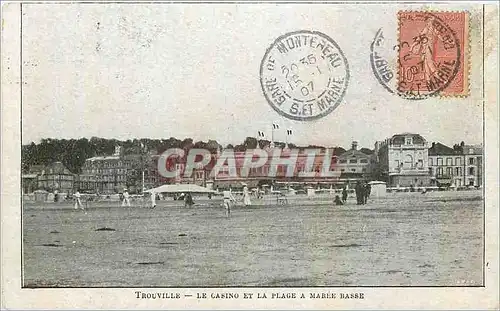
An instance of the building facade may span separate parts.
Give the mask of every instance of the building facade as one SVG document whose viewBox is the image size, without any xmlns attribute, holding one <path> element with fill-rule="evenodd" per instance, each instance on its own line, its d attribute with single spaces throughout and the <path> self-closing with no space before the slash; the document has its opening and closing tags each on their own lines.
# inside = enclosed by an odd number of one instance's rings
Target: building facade
<svg viewBox="0 0 500 311">
<path fill-rule="evenodd" d="M 128 165 L 119 155 L 115 155 L 111 156 L 103 156 L 93 157 L 86 160 L 82 168 L 82 173 L 87 176 L 91 175 L 95 176 L 96 189 L 99 193 L 108 194 L 123 191 L 126 187 Z"/>
<path fill-rule="evenodd" d="M 74 187 L 75 191 L 77 190 L 82 193 L 95 193 L 98 188 L 97 181 L 97 176 L 93 174 L 82 174 L 84 173 L 75 175 L 74 180 Z"/>
<path fill-rule="evenodd" d="M 203 167 L 199 167 L 195 168 L 190 176 L 184 176 L 184 171 L 186 164 L 186 158 L 173 158 L 168 165 L 170 170 L 178 170 L 177 177 L 166 182 L 189 183 L 194 183 L 205 187 L 213 185 L 214 188 L 220 189 L 241 187 L 244 182 L 250 187 L 257 187 L 259 184 L 277 182 L 300 183 L 338 183 L 340 179 L 341 171 L 337 166 L 337 156 L 333 154 L 333 150 L 318 149 L 317 153 L 312 162 L 311 172 L 311 176 L 305 177 L 299 175 L 308 170 L 307 165 L 308 154 L 303 150 L 298 153 L 295 167 L 292 176 L 287 176 L 287 171 L 288 165 L 272 163 L 271 159 L 275 151 L 280 153 L 281 158 L 289 158 L 291 154 L 291 149 L 267 148 L 263 149 L 268 155 L 267 160 L 262 166 L 254 168 L 250 168 L 246 174 L 244 171 L 244 165 L 245 161 L 256 161 L 252 155 L 252 159 L 248 159 L 249 155 L 245 152 L 238 152 L 230 153 L 229 157 L 222 166 L 218 173 L 213 172 L 221 154 L 213 154 L 210 163 Z M 328 168 L 324 167 L 323 162 L 327 155 L 331 156 L 330 167 Z M 325 170 L 328 170 L 330 176 L 325 176 Z"/>
<path fill-rule="evenodd" d="M 409 187 L 428 186 L 431 182 L 431 178 L 428 167 L 428 143 L 421 135 L 412 133 L 397 134 L 381 142 L 375 143 L 375 152 L 377 159 L 377 168 L 382 178 L 387 182 L 390 187 Z"/>
<path fill-rule="evenodd" d="M 482 154 L 483 148 L 479 145 L 466 145 L 463 143 L 459 145 L 455 145 L 453 149 L 440 143 L 433 143 L 429 150 L 429 172 L 432 177 L 433 183 L 437 186 L 452 186 L 456 187 L 469 186 L 479 187 L 482 186 L 483 171 L 482 164 Z"/>
<path fill-rule="evenodd" d="M 372 155 L 368 155 L 358 150 L 357 151 L 358 144 L 357 142 L 353 142 L 350 149 L 333 159 L 335 161 L 335 170 L 340 171 L 341 175 L 341 179 L 349 179 L 354 181 L 359 180 L 366 180 L 371 179 L 372 168 L 376 158 Z"/>
<path fill-rule="evenodd" d="M 51 164 L 44 167 L 37 177 L 37 185 L 38 189 L 46 190 L 50 192 L 57 191 L 61 193 L 67 193 L 72 194 L 74 191 L 74 174 L 70 171 L 60 162 L 55 162 Z"/>
</svg>

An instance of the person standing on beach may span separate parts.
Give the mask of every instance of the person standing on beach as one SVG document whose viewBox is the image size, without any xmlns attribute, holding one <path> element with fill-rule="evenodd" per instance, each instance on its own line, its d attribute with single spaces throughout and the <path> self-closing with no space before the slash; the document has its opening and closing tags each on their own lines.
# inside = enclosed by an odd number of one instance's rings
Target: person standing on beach
<svg viewBox="0 0 500 311">
<path fill-rule="evenodd" d="M 340 198 L 338 195 L 336 195 L 334 201 L 335 205 L 344 205 L 344 203 Z"/>
<path fill-rule="evenodd" d="M 223 204 L 226 210 L 226 217 L 229 217 L 230 215 L 230 210 L 232 202 L 236 201 L 230 190 L 228 191 L 223 191 Z"/>
<path fill-rule="evenodd" d="M 156 193 L 152 191 L 151 194 L 151 208 L 155 208 L 156 206 Z"/>
<path fill-rule="evenodd" d="M 365 183 L 363 191 L 364 197 L 364 204 L 368 203 L 367 202 L 367 200 L 370 195 L 371 190 L 371 186 L 367 183 Z"/>
<path fill-rule="evenodd" d="M 131 206 L 129 198 L 129 194 L 127 190 L 128 189 L 125 189 L 123 195 L 122 207 L 126 206 L 129 207 Z"/>
<path fill-rule="evenodd" d="M 194 204 L 194 203 L 191 193 L 187 193 L 184 198 L 185 204 L 184 206 L 189 208 L 193 206 Z"/>
<path fill-rule="evenodd" d="M 79 208 L 83 209 L 83 207 L 80 199 L 81 197 L 81 195 L 78 190 L 77 190 L 75 194 L 74 193 L 75 200 L 75 204 L 74 209 L 79 209 Z"/>
<path fill-rule="evenodd" d="M 250 194 L 248 188 L 246 184 L 244 184 L 243 191 L 243 201 L 245 206 L 247 206 L 251 205 Z"/>
<path fill-rule="evenodd" d="M 347 189 L 346 187 L 348 186 L 344 186 L 342 192 L 342 201 L 345 203 L 347 199 L 348 195 Z"/>
<path fill-rule="evenodd" d="M 363 186 L 360 181 L 357 181 L 355 188 L 357 203 L 359 205 L 364 204 L 364 190 Z"/>
</svg>

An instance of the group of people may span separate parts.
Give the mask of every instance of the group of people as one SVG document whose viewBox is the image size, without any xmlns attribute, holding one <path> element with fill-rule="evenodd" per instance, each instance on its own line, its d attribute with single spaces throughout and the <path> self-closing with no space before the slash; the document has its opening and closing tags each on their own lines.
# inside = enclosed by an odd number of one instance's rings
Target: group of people
<svg viewBox="0 0 500 311">
<path fill-rule="evenodd" d="M 359 181 L 356 183 L 355 190 L 357 202 L 358 205 L 366 204 L 371 191 L 371 185 L 366 182 L 363 184 Z"/>
<path fill-rule="evenodd" d="M 357 203 L 358 205 L 365 204 L 366 204 L 371 191 L 371 185 L 366 182 L 362 184 L 359 180 L 355 186 L 355 191 Z M 341 198 L 337 195 L 335 196 L 334 203 L 337 205 L 343 205 L 346 203 L 348 196 L 347 186 L 344 186 L 342 192 L 342 198 Z"/>
</svg>

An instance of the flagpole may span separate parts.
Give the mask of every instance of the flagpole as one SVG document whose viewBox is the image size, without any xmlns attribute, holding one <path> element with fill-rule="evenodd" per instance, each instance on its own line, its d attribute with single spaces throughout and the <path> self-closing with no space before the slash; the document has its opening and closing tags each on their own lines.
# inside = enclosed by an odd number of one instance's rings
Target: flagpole
<svg viewBox="0 0 500 311">
<path fill-rule="evenodd" d="M 275 147 L 274 138 L 274 132 L 276 128 L 277 130 L 278 126 L 278 125 L 273 122 L 272 125 L 272 134 L 270 147 L 273 148 Z"/>
</svg>

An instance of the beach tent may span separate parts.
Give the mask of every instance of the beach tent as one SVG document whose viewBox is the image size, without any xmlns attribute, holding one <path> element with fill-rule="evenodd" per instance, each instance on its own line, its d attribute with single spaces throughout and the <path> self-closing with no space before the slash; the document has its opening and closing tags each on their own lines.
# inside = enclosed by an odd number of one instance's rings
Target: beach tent
<svg viewBox="0 0 500 311">
<path fill-rule="evenodd" d="M 152 193 L 150 192 L 159 193 L 216 193 L 216 191 L 203 187 L 193 184 L 174 184 L 170 185 L 164 185 L 154 188 L 143 191 L 145 192 Z"/>
<path fill-rule="evenodd" d="M 372 181 L 368 183 L 371 187 L 371 189 L 370 196 L 377 197 L 382 197 L 386 196 L 387 189 L 386 184 L 385 182 L 381 181 Z"/>
</svg>

